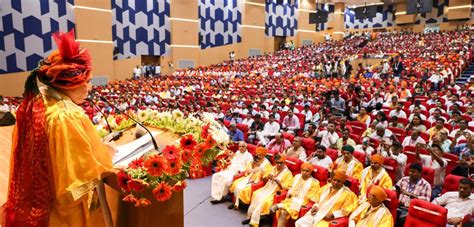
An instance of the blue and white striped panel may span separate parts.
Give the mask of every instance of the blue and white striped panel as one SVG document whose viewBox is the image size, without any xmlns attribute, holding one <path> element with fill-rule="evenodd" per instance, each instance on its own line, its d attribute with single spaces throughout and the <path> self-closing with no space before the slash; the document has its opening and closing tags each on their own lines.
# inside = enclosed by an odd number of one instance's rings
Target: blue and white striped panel
<svg viewBox="0 0 474 227">
<path fill-rule="evenodd" d="M 114 59 L 122 59 L 134 56 L 148 55 L 159 56 L 167 54 L 168 52 L 171 40 L 170 25 L 170 0 L 112 0 L 112 12 L 113 16 L 112 31 L 114 46 L 118 48 L 118 54 L 114 56 Z"/>
<path fill-rule="evenodd" d="M 331 4 L 319 4 L 318 2 L 317 7 L 317 9 L 330 13 L 328 15 L 328 22 L 331 22 L 333 19 L 334 14 L 335 10 L 335 6 Z M 327 23 L 320 23 L 316 25 L 316 31 L 322 31 L 327 29 Z"/>
<path fill-rule="evenodd" d="M 424 14 L 420 14 L 417 21 L 416 20 L 416 24 L 425 23 L 427 24 L 436 23 L 438 24 L 444 22 L 448 22 L 447 14 L 448 12 L 447 7 L 448 9 L 449 4 L 449 0 L 433 0 L 433 4 L 432 11 L 429 13 Z"/>
<path fill-rule="evenodd" d="M 346 7 L 344 21 L 346 29 L 356 29 L 377 28 L 381 28 L 390 27 L 394 25 L 394 5 L 378 5 L 377 10 L 376 17 L 367 19 L 355 19 L 355 12 L 353 8 Z"/>
<path fill-rule="evenodd" d="M 277 4 L 277 0 L 266 0 L 265 8 L 266 12 L 265 31 L 267 36 L 294 36 L 296 35 L 298 16 L 298 0 L 283 0 L 283 4 Z"/>
<path fill-rule="evenodd" d="M 75 27 L 73 10 L 74 0 L 0 0 L 0 74 L 34 70 L 37 66 L 39 61 L 49 55 L 52 50 L 57 47 L 53 40 L 52 33 L 59 31 L 66 32 Z"/>
<path fill-rule="evenodd" d="M 201 41 L 200 42 L 201 49 L 226 45 L 241 42 L 241 19 L 242 21 L 241 9 L 242 1 L 234 0 L 199 0 L 199 16 Z"/>
</svg>

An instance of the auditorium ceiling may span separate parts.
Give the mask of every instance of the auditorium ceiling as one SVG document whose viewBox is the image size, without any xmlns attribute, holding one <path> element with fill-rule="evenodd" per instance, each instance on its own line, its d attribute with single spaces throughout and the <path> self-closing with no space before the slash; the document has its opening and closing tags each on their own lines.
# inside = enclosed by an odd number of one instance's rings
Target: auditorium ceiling
<svg viewBox="0 0 474 227">
<path fill-rule="evenodd" d="M 362 0 L 319 0 L 316 2 L 321 3 L 344 3 L 349 6 L 355 6 L 367 4 L 382 4 L 382 3 L 386 4 L 390 4 L 402 2 L 406 2 L 408 0 L 364 0 L 366 1 Z"/>
</svg>

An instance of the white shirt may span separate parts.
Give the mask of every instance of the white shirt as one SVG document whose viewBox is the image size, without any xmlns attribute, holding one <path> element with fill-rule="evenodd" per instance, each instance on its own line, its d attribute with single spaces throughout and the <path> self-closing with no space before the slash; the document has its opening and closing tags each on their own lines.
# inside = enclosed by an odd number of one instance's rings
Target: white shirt
<svg viewBox="0 0 474 227">
<path fill-rule="evenodd" d="M 320 159 L 316 156 L 308 160 L 311 164 L 320 166 L 325 168 L 329 170 L 329 169 L 332 164 L 332 160 L 329 156 L 325 155 L 326 156 L 322 159 Z"/>
<path fill-rule="evenodd" d="M 269 122 L 265 123 L 265 124 L 262 132 L 266 135 L 273 136 L 278 133 L 280 129 L 280 124 L 275 121 L 272 123 Z"/>
<path fill-rule="evenodd" d="M 139 77 L 141 73 L 141 69 L 139 68 L 134 68 L 133 73 L 134 73 L 134 77 Z"/>
<path fill-rule="evenodd" d="M 5 104 L 4 103 L 1 107 L 0 105 L 0 112 L 10 112 L 10 108 L 9 105 Z"/>
<path fill-rule="evenodd" d="M 231 163 L 227 169 L 228 170 L 235 174 L 239 171 L 243 171 L 246 167 L 248 165 L 253 161 L 253 156 L 247 151 L 246 151 L 243 153 L 239 151 L 237 151 L 231 161 Z"/>
<path fill-rule="evenodd" d="M 334 131 L 333 133 L 329 133 L 331 132 L 324 130 L 326 131 L 323 131 L 319 132 L 318 137 L 321 137 L 321 145 L 328 148 L 335 144 L 339 138 L 338 134 Z"/>
<path fill-rule="evenodd" d="M 393 159 L 397 162 L 398 166 L 396 172 L 396 179 L 397 181 L 401 179 L 404 175 L 404 171 L 406 166 L 407 159 L 407 155 L 400 153 L 397 155 L 396 155 L 391 152 L 390 151 L 390 156 L 388 155 L 386 151 L 382 151 L 382 156 L 384 157 Z"/>
<path fill-rule="evenodd" d="M 402 143 L 402 144 L 404 147 L 407 146 L 414 146 L 418 143 L 422 144 L 426 144 L 426 141 L 419 136 L 418 136 L 416 140 L 412 140 L 411 136 L 406 136 L 408 137 L 405 137 Z"/>
<path fill-rule="evenodd" d="M 355 146 L 354 149 L 356 151 L 364 152 L 366 155 L 368 161 L 369 159 L 369 157 L 373 154 L 374 150 L 375 149 L 370 146 L 366 146 L 368 147 L 364 150 L 363 145 L 361 144 L 359 144 Z"/>
<path fill-rule="evenodd" d="M 402 110 L 399 111 L 395 109 L 395 110 L 390 111 L 389 115 L 390 117 L 397 116 L 399 118 L 407 118 L 407 117 L 406 113 Z"/>
<path fill-rule="evenodd" d="M 304 110 L 300 113 L 305 115 L 305 121 L 311 121 L 313 115 L 311 111 L 311 110 L 306 111 Z"/>
<path fill-rule="evenodd" d="M 241 123 L 242 124 L 244 124 L 248 126 L 249 128 L 251 126 L 254 121 L 252 118 L 248 119 L 249 118 L 245 118 Z"/>
<path fill-rule="evenodd" d="M 433 204 L 444 206 L 448 211 L 447 217 L 448 219 L 453 218 L 464 218 L 465 215 L 472 214 L 474 211 L 474 194 L 472 194 L 472 192 L 470 197 L 465 199 L 461 199 L 459 196 L 459 192 L 457 191 L 450 191 L 452 192 L 447 192 L 441 196 L 433 200 Z"/>
<path fill-rule="evenodd" d="M 442 168 L 436 160 L 432 160 L 432 157 L 429 155 L 424 155 L 420 154 L 422 160 L 423 166 L 431 168 L 435 170 L 434 183 L 433 187 L 434 186 L 442 186 L 445 177 L 445 173 L 447 165 L 447 161 L 443 159 L 443 166 Z"/>
</svg>

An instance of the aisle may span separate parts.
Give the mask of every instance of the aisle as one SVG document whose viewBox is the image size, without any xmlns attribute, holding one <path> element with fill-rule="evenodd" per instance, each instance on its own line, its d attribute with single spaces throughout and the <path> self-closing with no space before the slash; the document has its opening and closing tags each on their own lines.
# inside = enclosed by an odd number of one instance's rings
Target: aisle
<svg viewBox="0 0 474 227">
<path fill-rule="evenodd" d="M 230 203 L 225 203 L 214 205 L 210 204 L 211 196 L 210 198 L 211 190 L 211 177 L 192 180 L 187 180 L 188 185 L 184 193 L 184 227 L 235 227 L 244 226 L 240 223 L 246 218 L 246 215 L 234 210 L 228 210 L 227 207 Z"/>
</svg>

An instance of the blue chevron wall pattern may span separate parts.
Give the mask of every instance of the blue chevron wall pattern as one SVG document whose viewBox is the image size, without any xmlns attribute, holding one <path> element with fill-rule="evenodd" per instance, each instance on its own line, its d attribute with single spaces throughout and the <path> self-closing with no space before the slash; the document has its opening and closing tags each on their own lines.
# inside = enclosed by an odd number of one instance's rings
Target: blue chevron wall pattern
<svg viewBox="0 0 474 227">
<path fill-rule="evenodd" d="M 112 0 L 112 13 L 113 17 L 112 26 L 112 33 L 114 45 L 118 50 L 118 54 L 114 55 L 114 59 L 122 59 L 134 56 L 147 55 L 157 56 L 164 55 L 168 53 L 171 40 L 170 23 L 170 0 Z"/>
<path fill-rule="evenodd" d="M 346 29 L 356 29 L 375 28 L 379 28 L 390 27 L 394 25 L 394 5 L 378 5 L 377 8 L 377 12 L 376 17 L 362 20 L 363 19 L 355 19 L 355 12 L 353 8 L 346 7 L 345 12 L 345 16 L 344 21 Z"/>
<path fill-rule="evenodd" d="M 53 40 L 52 33 L 59 31 L 66 32 L 75 27 L 73 10 L 74 0 L 0 0 L 0 74 L 28 71 L 36 68 L 40 60 L 49 55 L 52 50 L 56 49 L 56 45 Z"/>
<path fill-rule="evenodd" d="M 448 22 L 447 15 L 448 10 L 447 9 L 449 5 L 449 0 L 433 0 L 433 5 L 432 10 L 430 13 L 420 14 L 417 18 L 416 24 L 425 23 L 427 24 L 436 23 Z"/>
<path fill-rule="evenodd" d="M 333 20 L 333 16 L 335 11 L 335 6 L 332 4 L 324 4 L 318 3 L 317 5 L 317 9 L 330 13 L 328 15 L 328 22 L 330 22 Z M 322 31 L 327 29 L 327 23 L 321 23 L 316 25 L 316 31 Z"/>
<path fill-rule="evenodd" d="M 276 0 L 266 0 L 265 8 L 266 14 L 265 27 L 265 31 L 267 36 L 296 36 L 298 17 L 298 0 L 283 0 L 283 4 L 278 4 Z"/>
<path fill-rule="evenodd" d="M 242 1 L 234 0 L 199 0 L 199 12 L 200 34 L 201 38 L 200 43 L 201 49 L 226 45 L 241 42 L 241 25 L 242 17 L 241 13 Z"/>
</svg>

